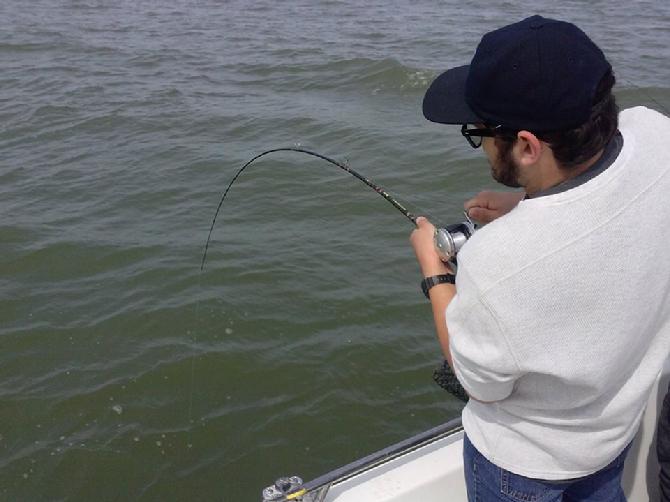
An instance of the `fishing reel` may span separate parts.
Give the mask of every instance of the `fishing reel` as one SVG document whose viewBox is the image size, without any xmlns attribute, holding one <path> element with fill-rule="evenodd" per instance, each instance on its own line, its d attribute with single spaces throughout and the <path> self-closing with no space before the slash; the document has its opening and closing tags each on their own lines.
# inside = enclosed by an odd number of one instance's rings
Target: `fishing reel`
<svg viewBox="0 0 670 502">
<path fill-rule="evenodd" d="M 463 223 L 452 224 L 442 228 L 436 228 L 434 236 L 434 244 L 440 259 L 445 262 L 454 262 L 458 253 L 467 240 L 473 235 L 477 225 L 470 219 L 466 211 L 464 213 L 466 219 Z"/>
</svg>

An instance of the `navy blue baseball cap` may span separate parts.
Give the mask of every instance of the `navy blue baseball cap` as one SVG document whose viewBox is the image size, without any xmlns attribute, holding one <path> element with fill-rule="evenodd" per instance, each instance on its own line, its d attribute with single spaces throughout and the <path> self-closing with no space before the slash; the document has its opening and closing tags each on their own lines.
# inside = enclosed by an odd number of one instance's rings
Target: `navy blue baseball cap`
<svg viewBox="0 0 670 502">
<path fill-rule="evenodd" d="M 423 115 L 430 121 L 447 124 L 469 124 L 482 123 L 518 130 L 524 129 L 533 132 L 542 132 L 566 130 L 579 126 L 588 120 L 599 82 L 611 68 L 603 53 L 582 30 L 573 24 L 536 15 L 484 35 L 470 64 L 451 69 L 436 77 L 423 98 Z"/>
</svg>

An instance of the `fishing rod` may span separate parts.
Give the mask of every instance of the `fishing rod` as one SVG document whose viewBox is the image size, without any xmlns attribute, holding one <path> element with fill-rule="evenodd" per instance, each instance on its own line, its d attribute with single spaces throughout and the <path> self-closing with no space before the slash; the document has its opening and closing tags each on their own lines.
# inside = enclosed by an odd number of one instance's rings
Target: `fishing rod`
<svg viewBox="0 0 670 502">
<path fill-rule="evenodd" d="M 322 154 L 306 149 L 295 147 L 283 147 L 265 151 L 255 156 L 241 167 L 234 176 L 223 193 L 213 218 L 209 231 L 201 263 L 200 270 L 203 270 L 212 233 L 219 213 L 228 193 L 235 182 L 246 168 L 262 157 L 275 152 L 287 151 L 303 153 L 326 161 L 336 166 L 357 178 L 371 188 L 378 194 L 390 203 L 416 226 L 417 216 L 413 214 L 381 187 L 347 165 Z M 475 225 L 465 212 L 466 222 L 446 226 L 445 228 L 437 228 L 435 236 L 435 245 L 439 255 L 445 262 L 453 259 L 464 242 L 471 236 L 475 229 Z"/>
<path fill-rule="evenodd" d="M 299 152 L 322 159 L 342 169 L 355 177 L 364 183 L 389 202 L 414 224 L 416 224 L 416 216 L 409 211 L 395 199 L 386 192 L 383 188 L 376 184 L 347 165 L 324 155 L 306 149 L 295 147 L 284 147 L 269 150 L 262 152 L 251 159 L 238 170 L 225 190 L 222 196 L 214 216 L 207 239 L 200 269 L 203 270 L 209 244 L 216 220 L 225 199 L 231 187 L 246 168 L 260 158 L 267 155 L 275 152 L 288 151 Z"/>
<path fill-rule="evenodd" d="M 202 273 L 205 264 L 208 248 L 216 221 L 225 200 L 231 188 L 244 170 L 257 160 L 272 153 L 286 151 L 303 153 L 323 160 L 336 166 L 360 180 L 386 200 L 416 226 L 417 216 L 413 214 L 381 187 L 347 165 L 322 154 L 306 149 L 295 147 L 283 147 L 265 151 L 255 156 L 241 167 L 236 173 L 224 191 L 216 210 L 208 233 L 200 268 Z M 466 222 L 449 225 L 443 228 L 436 228 L 434 236 L 434 243 L 438 254 L 443 261 L 452 263 L 456 267 L 455 258 L 462 245 L 471 237 L 475 230 L 475 225 L 465 211 Z M 449 380 L 450 375 L 444 375 L 436 370 L 433 380 L 452 394 L 454 389 L 458 390 L 459 382 L 454 383 Z M 289 484 L 288 488 L 282 485 L 282 491 L 272 491 L 272 497 L 283 497 L 293 485 Z M 305 489 L 287 496 L 286 500 L 293 499 L 303 494 Z M 192 382 L 194 377 L 194 364 L 192 363 Z M 189 410 L 189 421 L 191 414 L 191 404 Z M 270 500 L 278 500 L 278 498 L 273 498 Z"/>
</svg>

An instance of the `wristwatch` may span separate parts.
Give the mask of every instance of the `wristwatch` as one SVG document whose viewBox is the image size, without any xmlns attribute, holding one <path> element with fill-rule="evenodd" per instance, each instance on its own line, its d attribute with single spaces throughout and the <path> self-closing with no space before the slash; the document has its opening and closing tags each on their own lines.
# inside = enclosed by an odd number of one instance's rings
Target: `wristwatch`
<svg viewBox="0 0 670 502">
<path fill-rule="evenodd" d="M 421 281 L 421 288 L 426 298 L 430 299 L 429 294 L 429 290 L 434 286 L 440 284 L 446 283 L 455 284 L 455 275 L 451 274 L 443 274 L 439 275 L 432 276 L 425 278 Z"/>
</svg>

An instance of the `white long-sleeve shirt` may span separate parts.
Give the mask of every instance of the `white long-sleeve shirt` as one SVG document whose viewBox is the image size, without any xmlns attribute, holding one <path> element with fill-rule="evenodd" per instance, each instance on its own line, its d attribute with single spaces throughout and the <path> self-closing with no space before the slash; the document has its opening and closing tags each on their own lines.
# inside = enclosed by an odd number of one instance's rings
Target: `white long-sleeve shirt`
<svg viewBox="0 0 670 502">
<path fill-rule="evenodd" d="M 599 470 L 613 460 L 634 437 L 650 391 L 670 350 L 670 119 L 652 110 L 640 106 L 620 112 L 619 125 L 624 142 L 618 157 L 606 170 L 581 185 L 559 193 L 521 201 L 515 209 L 475 233 L 460 252 L 456 285 L 457 293 L 446 312 L 454 371 L 472 398 L 462 413 L 464 428 L 475 447 L 492 462 L 505 469 L 528 477 L 559 480 L 584 476 Z"/>
</svg>

